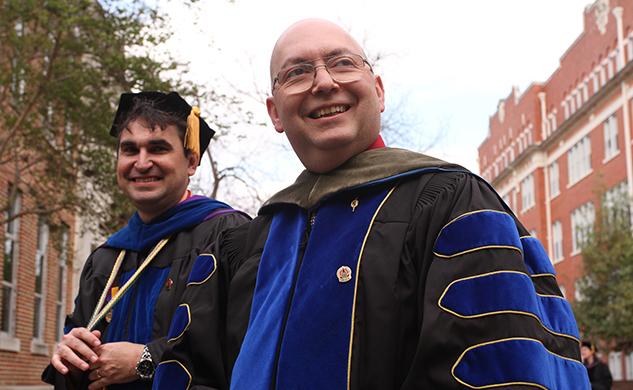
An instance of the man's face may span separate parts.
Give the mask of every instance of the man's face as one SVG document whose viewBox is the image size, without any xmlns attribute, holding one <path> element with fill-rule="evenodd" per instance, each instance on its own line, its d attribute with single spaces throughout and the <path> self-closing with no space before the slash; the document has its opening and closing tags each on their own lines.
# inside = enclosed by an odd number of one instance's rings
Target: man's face
<svg viewBox="0 0 633 390">
<path fill-rule="evenodd" d="M 380 130 L 380 115 L 384 108 L 384 92 L 380 78 L 372 74 L 369 67 L 365 66 L 358 81 L 347 83 L 336 83 L 323 66 L 317 68 L 312 86 L 307 91 L 296 94 L 287 93 L 283 85 L 277 85 L 272 96 L 267 101 L 267 109 L 277 132 L 285 132 L 294 150 L 304 165 L 310 170 L 316 172 L 325 172 L 331 170 L 355 155 L 367 149 L 376 139 Z M 298 62 L 313 62 L 316 66 L 324 64 L 324 59 L 333 54 L 347 53 L 363 55 L 361 47 L 343 29 L 329 22 L 317 20 L 308 20 L 295 25 L 285 32 L 277 43 L 271 61 L 271 74 L 275 77 L 280 70 Z"/>
<path fill-rule="evenodd" d="M 581 349 L 581 357 L 583 361 L 585 361 L 591 357 L 593 353 L 592 353 L 591 349 L 586 346 L 582 346 Z"/>
<path fill-rule="evenodd" d="M 195 173 L 198 161 L 196 155 L 185 156 L 183 142 L 179 137 L 177 128 L 172 125 L 168 126 L 163 130 L 158 127 L 153 130 L 147 127 L 142 120 L 136 120 L 129 123 L 126 129 L 122 130 L 119 140 L 118 156 L 116 172 L 118 185 L 139 211 L 139 215 L 146 222 L 159 215 L 179 202 L 187 188 L 189 176 Z"/>
</svg>

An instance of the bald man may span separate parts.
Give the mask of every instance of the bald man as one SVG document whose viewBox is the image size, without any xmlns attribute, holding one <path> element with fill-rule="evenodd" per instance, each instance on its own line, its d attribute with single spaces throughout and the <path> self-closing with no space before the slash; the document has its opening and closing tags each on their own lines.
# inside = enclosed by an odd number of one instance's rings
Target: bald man
<svg viewBox="0 0 633 390">
<path fill-rule="evenodd" d="M 156 388 L 210 387 L 243 390 L 295 389 L 454 389 L 516 386 L 555 389 L 589 389 L 585 369 L 580 361 L 578 331 L 570 307 L 558 288 L 553 268 L 540 243 L 526 231 L 488 183 L 461 167 L 406 150 L 386 148 L 380 136 L 384 96 L 383 81 L 373 71 L 357 41 L 338 26 L 327 21 L 310 19 L 293 24 L 277 41 L 271 59 L 272 92 L 266 103 L 275 131 L 285 134 L 306 169 L 293 184 L 266 201 L 254 221 L 227 232 L 209 251 L 218 262 L 218 271 L 203 284 L 188 287 L 184 299 L 190 309 L 180 322 L 172 323 L 172 344 L 157 372 Z M 220 350 L 224 360 L 213 358 Z"/>
</svg>

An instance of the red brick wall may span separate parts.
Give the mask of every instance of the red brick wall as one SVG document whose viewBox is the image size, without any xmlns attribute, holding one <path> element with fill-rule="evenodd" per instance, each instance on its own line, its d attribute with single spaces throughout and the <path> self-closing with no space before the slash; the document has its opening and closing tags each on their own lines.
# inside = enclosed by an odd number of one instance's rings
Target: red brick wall
<svg viewBox="0 0 633 390">
<path fill-rule="evenodd" d="M 49 237 L 46 272 L 45 293 L 45 319 L 44 342 L 49 346 L 49 356 L 43 356 L 30 353 L 33 331 L 34 294 L 35 288 L 35 275 L 34 270 L 37 245 L 38 217 L 34 215 L 27 215 L 20 218 L 18 247 L 19 255 L 17 262 L 17 289 L 15 319 L 15 335 L 20 341 L 20 352 L 0 351 L 0 386 L 7 385 L 37 385 L 42 384 L 40 378 L 41 372 L 50 360 L 50 354 L 56 343 L 56 303 L 58 276 L 58 252 L 55 240 L 59 237 L 52 227 Z M 60 217 L 69 226 L 68 257 L 69 264 L 66 269 L 66 298 L 65 307 L 66 311 L 72 309 L 72 273 L 74 218 L 69 213 Z M 3 203 L 6 198 L 8 181 L 7 176 L 0 173 L 0 193 Z M 34 200 L 22 193 L 22 204 L 24 208 L 32 206 Z M 0 254 L 4 251 L 4 239 L 5 229 L 3 225 L 0 231 Z M 0 261 L 0 276 L 4 264 Z"/>
</svg>

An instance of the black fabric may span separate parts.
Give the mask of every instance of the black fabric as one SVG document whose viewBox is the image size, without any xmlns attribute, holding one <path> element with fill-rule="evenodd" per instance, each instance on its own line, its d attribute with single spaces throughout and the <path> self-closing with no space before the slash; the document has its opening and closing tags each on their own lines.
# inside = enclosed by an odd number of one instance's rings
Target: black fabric
<svg viewBox="0 0 633 390">
<path fill-rule="evenodd" d="M 593 364 L 587 366 L 587 369 L 592 390 L 611 390 L 612 384 L 612 377 L 608 366 L 595 358 L 595 359 Z"/>
<path fill-rule="evenodd" d="M 453 261 L 438 259 L 433 253 L 434 242 L 443 226 L 456 217 L 473 210 L 492 209 L 512 213 L 488 184 L 474 175 L 464 172 L 441 172 L 400 179 L 394 192 L 379 212 L 368 238 L 360 270 L 353 339 L 350 389 L 464 389 L 451 375 L 451 368 L 464 349 L 472 345 L 502 338 L 525 337 L 539 340 L 553 353 L 580 361 L 578 341 L 548 333 L 534 317 L 516 314 L 495 315 L 474 319 L 463 319 L 452 316 L 438 308 L 438 299 L 448 284 L 457 279 L 500 270 L 528 272 L 519 251 L 508 249 L 485 249 L 466 254 Z M 170 345 L 162 360 L 179 360 L 193 376 L 193 386 L 227 389 L 231 372 L 247 329 L 259 262 L 276 205 L 269 201 L 258 217 L 249 223 L 225 232 L 210 250 L 220 262 L 220 274 L 211 283 L 186 290 L 182 299 L 192 307 L 207 307 L 210 300 L 222 310 L 200 310 L 200 317 L 192 313 L 192 324 L 180 339 Z M 208 368 L 218 357 L 215 348 L 220 348 L 225 362 L 225 379 L 214 377 Z M 555 278 L 544 278 L 539 289 L 561 296 Z M 515 221 L 521 236 L 530 234 L 519 222 Z M 225 329 L 210 333 L 207 329 L 221 329 L 225 322 Z"/>
<path fill-rule="evenodd" d="M 174 235 L 168 243 L 158 254 L 152 262 L 153 267 L 171 267 L 168 277 L 174 282 L 168 287 L 164 285 L 158 297 L 154 313 L 154 322 L 152 334 L 152 341 L 147 344 L 154 362 L 159 362 L 166 347 L 166 338 L 174 311 L 180 303 L 193 263 L 204 248 L 217 239 L 220 232 L 224 229 L 241 225 L 249 219 L 237 211 L 216 216 L 194 227 Z M 66 318 L 66 328 L 85 327 L 89 320 L 111 272 L 119 250 L 101 246 L 94 251 L 85 263 L 80 279 L 79 293 L 76 298 L 74 311 Z M 70 377 L 65 377 L 49 365 L 42 374 L 42 380 L 55 385 L 56 389 L 82 389 L 88 386 L 87 375 L 83 375 L 78 381 L 69 381 Z M 119 274 L 135 269 L 140 265 L 148 253 L 140 253 L 128 251 Z M 107 325 L 106 321 L 101 321 L 96 328 L 103 332 L 102 339 L 106 339 Z M 151 388 L 151 382 L 136 382 L 140 388 Z M 144 305 L 142 301 L 133 304 Z"/>
</svg>

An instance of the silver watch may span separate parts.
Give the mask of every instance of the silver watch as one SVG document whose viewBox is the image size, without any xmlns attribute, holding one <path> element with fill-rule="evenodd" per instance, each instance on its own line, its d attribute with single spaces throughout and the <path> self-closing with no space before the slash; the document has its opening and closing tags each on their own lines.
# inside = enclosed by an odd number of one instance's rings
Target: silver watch
<svg viewBox="0 0 633 390">
<path fill-rule="evenodd" d="M 145 344 L 143 351 L 137 364 L 135 369 L 138 376 L 143 380 L 151 380 L 153 377 L 155 369 L 155 366 L 148 348 Z"/>
</svg>

